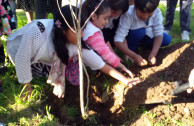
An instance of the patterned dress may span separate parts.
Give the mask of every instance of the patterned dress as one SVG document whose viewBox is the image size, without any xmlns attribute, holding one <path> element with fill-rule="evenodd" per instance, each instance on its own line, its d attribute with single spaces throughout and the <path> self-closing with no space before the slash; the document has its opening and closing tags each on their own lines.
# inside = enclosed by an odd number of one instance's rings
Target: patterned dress
<svg viewBox="0 0 194 126">
<path fill-rule="evenodd" d="M 16 28 L 16 24 L 11 10 L 8 0 L 0 0 L 0 36 L 3 35 L 9 35 L 11 34 L 11 30 L 15 29 Z"/>
</svg>

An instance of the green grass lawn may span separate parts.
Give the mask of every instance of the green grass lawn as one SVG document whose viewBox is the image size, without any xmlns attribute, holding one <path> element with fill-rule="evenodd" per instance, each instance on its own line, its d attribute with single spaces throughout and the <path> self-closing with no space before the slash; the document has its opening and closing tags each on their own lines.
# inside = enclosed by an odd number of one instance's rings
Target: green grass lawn
<svg viewBox="0 0 194 126">
<path fill-rule="evenodd" d="M 49 106 L 45 104 L 45 99 L 47 98 L 45 94 L 45 90 L 50 90 L 52 93 L 52 86 L 46 84 L 46 78 L 41 78 L 33 79 L 32 84 L 32 85 L 34 89 L 32 96 L 30 100 L 25 102 L 22 102 L 21 94 L 22 92 L 22 88 L 21 84 L 18 83 L 16 74 L 14 66 L 10 63 L 9 62 L 8 69 L 9 67 L 9 72 L 8 72 L 4 75 L 0 75 L 0 80 L 2 80 L 3 92 L 4 93 L 0 93 L 0 122 L 5 123 L 5 124 L 10 126 L 21 125 L 30 125 L 28 126 L 35 125 L 47 126 L 49 125 L 51 126 L 58 125 L 58 119 L 51 114 L 50 113 L 50 108 Z M 175 17 L 174 24 L 171 31 L 170 30 L 170 34 L 172 37 L 172 41 L 171 45 L 176 43 L 181 42 L 181 33 L 179 25 L 179 13 L 178 10 L 175 14 Z M 24 11 L 17 11 L 18 23 L 18 28 L 20 28 L 26 24 L 27 20 Z M 190 27 L 193 28 L 194 26 L 194 22 L 192 22 L 194 18 L 194 4 L 192 7 L 191 17 L 191 23 Z M 161 5 L 158 7 L 162 10 L 163 16 L 165 16 L 166 5 Z M 193 40 L 194 38 L 194 31 L 192 28 L 192 32 L 189 39 Z M 136 113 L 140 110 L 135 109 L 134 111 L 138 111 L 136 112 L 129 112 L 132 113 Z M 172 122 L 170 122 L 169 125 L 177 125 Z M 49 14 L 48 18 L 52 18 L 52 14 Z M 46 114 L 40 111 L 45 110 L 46 110 Z M 78 111 L 77 109 L 73 109 L 73 111 Z M 4 43 L 5 39 L 1 41 Z M 147 110 L 142 110 L 143 111 L 147 112 L 145 111 Z M 72 113 L 71 111 L 68 113 Z"/>
<path fill-rule="evenodd" d="M 178 42 L 182 42 L 181 37 L 180 21 L 179 20 L 180 18 L 179 11 L 175 11 L 175 14 L 173 26 L 170 32 L 168 33 L 172 36 L 172 40 L 171 44 L 174 44 Z M 193 41 L 194 39 L 194 28 L 193 30 L 194 26 L 194 22 L 192 21 L 194 18 L 194 12 L 193 14 L 194 10 L 194 5 L 192 5 L 191 14 L 191 20 L 190 27 L 192 30 L 191 29 L 190 40 Z M 161 10 L 165 21 L 166 9 L 166 5 L 164 5 L 160 4 L 159 7 Z"/>
</svg>

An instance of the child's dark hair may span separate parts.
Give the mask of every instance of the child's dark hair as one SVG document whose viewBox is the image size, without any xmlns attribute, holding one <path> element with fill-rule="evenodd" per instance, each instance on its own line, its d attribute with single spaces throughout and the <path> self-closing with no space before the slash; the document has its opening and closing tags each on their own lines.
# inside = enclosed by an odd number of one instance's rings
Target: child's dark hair
<svg viewBox="0 0 194 126">
<path fill-rule="evenodd" d="M 69 57 L 68 52 L 68 50 L 66 46 L 67 42 L 67 40 L 66 35 L 65 37 L 63 31 L 67 31 L 70 30 L 70 29 L 66 23 L 65 22 L 62 16 L 58 10 L 55 14 L 54 18 L 54 22 L 53 37 L 53 42 L 55 49 L 56 52 L 61 61 L 65 64 L 69 63 L 68 62 Z M 71 15 L 71 11 L 69 5 L 68 5 L 61 7 L 61 11 L 66 20 L 71 27 L 72 28 L 74 27 L 73 22 L 72 16 Z M 81 25 L 82 27 L 85 21 L 82 15 L 81 16 Z M 83 41 L 82 39 L 82 46 L 83 48 L 87 48 L 87 47 Z M 76 8 L 72 6 L 74 13 L 76 9 Z"/>
<path fill-rule="evenodd" d="M 120 11 L 121 9 L 122 13 L 124 13 L 128 10 L 129 6 L 129 0 L 106 0 L 110 6 L 111 9 L 115 11 Z"/>
<path fill-rule="evenodd" d="M 160 0 L 135 0 L 134 4 L 136 8 L 137 9 L 138 9 L 142 12 L 147 12 L 151 13 L 158 7 L 159 3 Z"/>
<path fill-rule="evenodd" d="M 82 10 L 84 14 L 85 18 L 88 18 L 90 15 L 95 9 L 99 4 L 101 1 L 102 0 L 87 0 L 83 3 Z M 106 12 L 108 8 L 109 9 L 110 8 L 109 4 L 105 1 L 103 1 L 99 7 L 95 12 L 95 13 L 97 16 Z"/>
</svg>

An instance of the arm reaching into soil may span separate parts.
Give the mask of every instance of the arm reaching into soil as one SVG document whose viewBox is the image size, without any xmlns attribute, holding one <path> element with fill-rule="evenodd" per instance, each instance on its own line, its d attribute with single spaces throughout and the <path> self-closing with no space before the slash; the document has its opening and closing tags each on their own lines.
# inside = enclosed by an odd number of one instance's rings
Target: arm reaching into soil
<svg viewBox="0 0 194 126">
<path fill-rule="evenodd" d="M 133 73 L 129 70 L 121 63 L 118 65 L 119 68 L 125 72 L 132 78 L 134 78 L 134 77 Z"/>
<path fill-rule="evenodd" d="M 116 47 L 122 52 L 126 55 L 133 59 L 139 66 L 145 66 L 149 63 L 139 55 L 132 51 L 128 48 L 126 40 L 123 41 L 125 42 L 114 42 Z"/>
<path fill-rule="evenodd" d="M 193 68 L 189 76 L 189 82 L 190 88 L 186 91 L 189 93 L 191 93 L 194 89 L 194 68 Z"/>
<path fill-rule="evenodd" d="M 148 58 L 148 61 L 150 65 L 155 65 L 157 61 L 155 57 L 156 57 L 157 54 L 162 43 L 163 37 L 164 36 L 158 36 L 154 38 L 154 42 L 152 50 Z"/>
<path fill-rule="evenodd" d="M 131 79 L 126 77 L 119 72 L 115 69 L 109 65 L 105 64 L 106 65 L 102 68 L 100 70 L 106 74 L 107 74 L 114 78 L 123 82 L 123 83 L 131 88 L 132 86 L 137 84 L 137 83 L 141 82 L 139 78 L 133 78 Z"/>
</svg>

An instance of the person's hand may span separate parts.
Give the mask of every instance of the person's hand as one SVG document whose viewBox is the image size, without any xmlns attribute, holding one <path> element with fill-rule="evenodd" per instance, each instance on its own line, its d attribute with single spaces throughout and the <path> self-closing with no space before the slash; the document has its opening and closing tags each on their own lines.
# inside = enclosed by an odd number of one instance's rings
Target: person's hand
<svg viewBox="0 0 194 126">
<path fill-rule="evenodd" d="M 134 78 L 134 74 L 129 70 L 121 63 L 117 66 L 120 68 L 121 68 L 121 70 L 125 72 L 132 78 Z"/>
<path fill-rule="evenodd" d="M 194 69 L 193 69 L 190 74 L 189 77 L 188 81 L 189 81 L 190 88 L 188 89 L 187 90 L 188 93 L 191 93 L 193 91 L 194 87 Z"/>
<path fill-rule="evenodd" d="M 52 86 L 54 86 L 53 90 L 53 94 L 54 94 L 59 98 L 64 98 L 65 86 L 64 85 L 60 85 L 59 83 L 59 85 L 55 84 Z"/>
<path fill-rule="evenodd" d="M 132 78 L 134 78 L 134 74 L 129 70 L 128 69 L 124 71 Z"/>
<path fill-rule="evenodd" d="M 25 101 L 30 99 L 31 95 L 33 90 L 30 83 L 25 83 L 27 84 L 23 84 L 23 91 L 22 95 L 23 99 L 21 100 Z"/>
<path fill-rule="evenodd" d="M 128 79 L 128 83 L 126 85 L 130 88 L 131 88 L 135 85 L 141 82 L 141 79 L 137 77 L 137 78 Z"/>
<path fill-rule="evenodd" d="M 140 66 L 146 66 L 148 64 L 147 60 L 143 59 L 142 56 L 138 55 L 137 55 L 135 59 L 134 59 L 136 63 Z"/>
<path fill-rule="evenodd" d="M 149 65 L 155 65 L 157 61 L 155 56 L 149 56 L 148 59 Z"/>
</svg>

